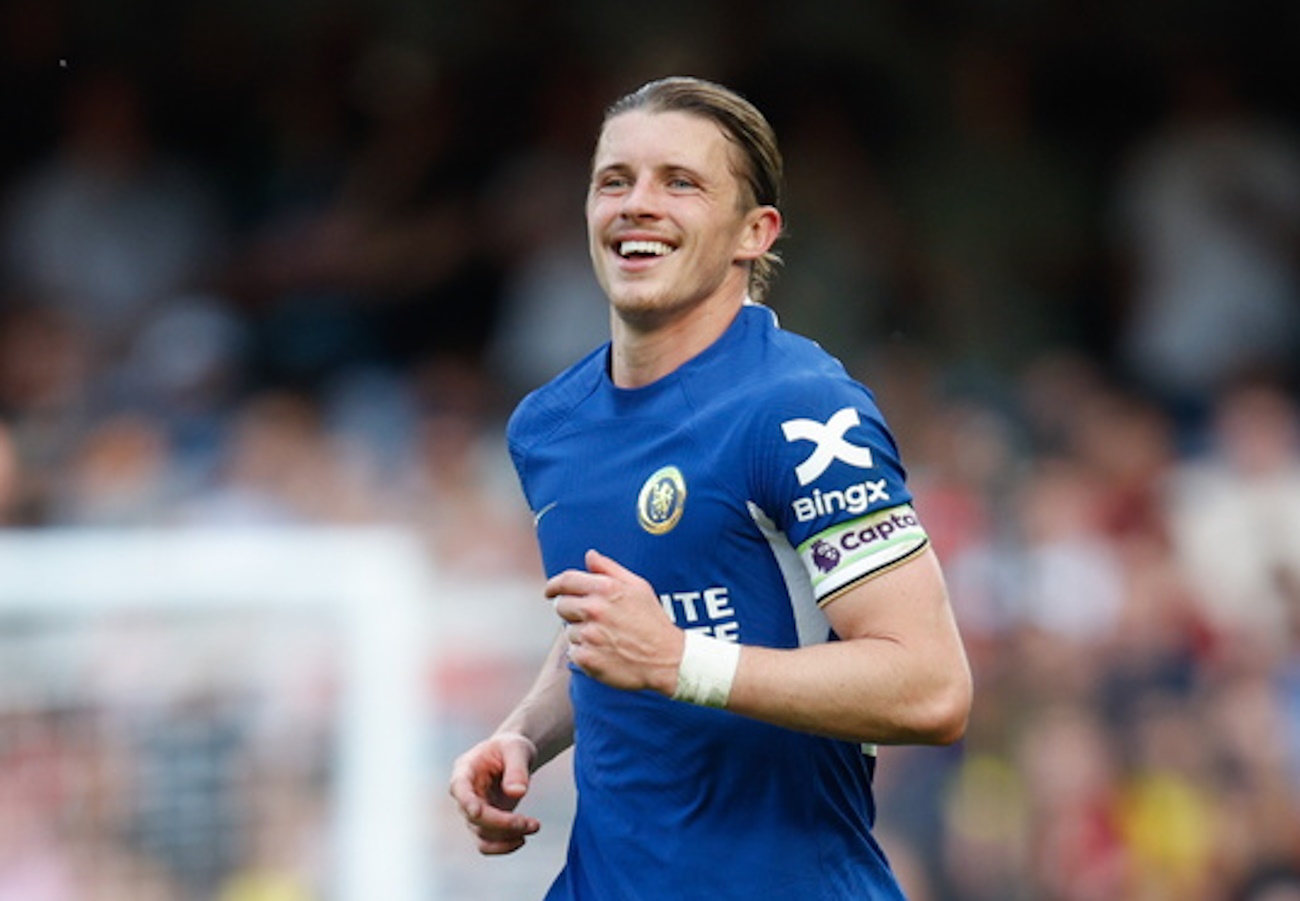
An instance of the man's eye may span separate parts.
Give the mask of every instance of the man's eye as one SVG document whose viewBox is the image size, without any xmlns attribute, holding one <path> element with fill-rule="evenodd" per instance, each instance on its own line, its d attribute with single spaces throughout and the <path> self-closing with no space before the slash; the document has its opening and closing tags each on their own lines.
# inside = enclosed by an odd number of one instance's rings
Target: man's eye
<svg viewBox="0 0 1300 901">
<path fill-rule="evenodd" d="M 683 177 L 675 177 L 669 180 L 668 185 L 671 189 L 678 190 L 689 190 L 695 188 L 695 182 L 689 178 Z"/>
<path fill-rule="evenodd" d="M 597 184 L 598 189 L 604 191 L 625 189 L 629 186 L 630 182 L 626 177 L 620 176 L 607 176 L 600 179 Z"/>
</svg>

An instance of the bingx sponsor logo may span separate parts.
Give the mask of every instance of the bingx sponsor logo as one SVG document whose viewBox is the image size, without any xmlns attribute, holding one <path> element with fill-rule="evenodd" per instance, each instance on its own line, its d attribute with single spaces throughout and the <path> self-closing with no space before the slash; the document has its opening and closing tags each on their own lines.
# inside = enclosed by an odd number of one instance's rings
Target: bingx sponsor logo
<svg viewBox="0 0 1300 901">
<path fill-rule="evenodd" d="M 788 420 L 780 425 L 787 442 L 805 441 L 812 442 L 814 446 L 808 457 L 796 467 L 795 471 L 800 485 L 806 485 L 820 477 L 836 459 L 853 466 L 866 469 L 873 468 L 873 459 L 871 450 L 848 441 L 845 436 L 849 429 L 861 425 L 858 411 L 851 407 L 845 407 L 833 414 L 825 423 L 803 418 Z"/>
<path fill-rule="evenodd" d="M 874 468 L 872 449 L 854 443 L 846 437 L 849 430 L 862 424 L 859 413 L 855 408 L 845 407 L 836 412 L 824 423 L 813 419 L 799 418 L 783 422 L 781 427 L 787 442 L 811 442 L 813 447 L 806 458 L 794 468 L 800 485 L 807 485 L 821 477 L 836 460 L 860 469 Z M 815 489 L 808 495 L 795 498 L 791 505 L 797 521 L 805 522 L 842 510 L 855 514 L 866 513 L 873 504 L 890 501 L 886 479 L 867 479 L 841 489 Z"/>
</svg>

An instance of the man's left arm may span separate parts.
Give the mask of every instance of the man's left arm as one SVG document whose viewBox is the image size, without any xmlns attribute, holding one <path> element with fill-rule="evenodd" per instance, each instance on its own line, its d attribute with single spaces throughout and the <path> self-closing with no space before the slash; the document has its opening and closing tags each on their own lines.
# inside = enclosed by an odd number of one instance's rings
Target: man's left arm
<svg viewBox="0 0 1300 901">
<path fill-rule="evenodd" d="M 840 640 L 789 650 L 743 647 L 726 706 L 728 710 L 796 730 L 879 744 L 948 744 L 963 736 L 973 699 L 973 681 L 938 560 L 930 547 L 884 572 L 849 586 L 823 608 Z"/>
<path fill-rule="evenodd" d="M 792 729 L 861 742 L 945 744 L 963 736 L 973 697 L 972 678 L 937 558 L 928 546 L 891 568 L 845 588 L 824 606 L 830 624 L 841 640 L 789 650 L 729 644 L 706 638 L 691 666 L 682 666 L 687 634 L 667 620 L 649 583 L 609 558 L 589 551 L 586 571 L 570 570 L 548 581 L 546 595 L 555 601 L 557 614 L 568 623 L 571 660 L 587 674 L 607 684 L 629 690 L 652 689 L 669 696 L 681 695 L 682 676 L 704 655 L 709 699 L 737 713 Z"/>
</svg>

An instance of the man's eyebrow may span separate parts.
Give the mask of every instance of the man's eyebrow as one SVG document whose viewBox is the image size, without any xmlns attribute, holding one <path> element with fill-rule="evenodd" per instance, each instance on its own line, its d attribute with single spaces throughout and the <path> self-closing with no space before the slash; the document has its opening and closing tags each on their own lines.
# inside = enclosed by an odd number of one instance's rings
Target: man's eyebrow
<svg viewBox="0 0 1300 901">
<path fill-rule="evenodd" d="M 612 162 L 597 166 L 593 165 L 590 176 L 594 179 L 603 175 L 617 173 L 625 173 L 631 170 L 628 164 L 620 162 Z"/>
<path fill-rule="evenodd" d="M 676 164 L 674 165 L 664 166 L 664 172 L 675 175 L 680 174 L 691 177 L 698 182 L 708 182 L 711 178 L 705 170 L 696 168 L 685 164 Z"/>
</svg>

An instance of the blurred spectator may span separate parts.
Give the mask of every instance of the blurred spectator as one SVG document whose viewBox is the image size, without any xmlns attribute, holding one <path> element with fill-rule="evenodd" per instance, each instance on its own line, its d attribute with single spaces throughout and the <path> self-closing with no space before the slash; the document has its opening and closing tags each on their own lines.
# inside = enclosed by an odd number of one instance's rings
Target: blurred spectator
<svg viewBox="0 0 1300 901">
<path fill-rule="evenodd" d="M 915 248 L 909 262 L 919 310 L 909 317 L 923 329 L 922 341 L 940 351 L 949 366 L 968 377 L 1013 374 L 1043 347 L 1078 340 L 1076 317 L 1069 307 L 1081 262 L 1086 254 L 1086 183 L 1059 150 L 1033 129 L 1028 57 L 1013 39 L 972 29 L 935 60 L 940 74 L 936 101 L 922 109 L 940 118 L 923 129 L 920 147 L 910 148 L 901 175 L 901 214 Z"/>
<path fill-rule="evenodd" d="M 156 711 L 156 717 L 137 724 L 133 780 L 136 803 L 127 829 L 139 851 L 161 864 L 188 898 L 210 898 L 239 857 L 252 818 L 245 808 L 248 799 L 231 789 L 239 783 L 247 741 L 245 716 L 235 699 L 197 693 L 177 699 L 170 709 Z"/>
<path fill-rule="evenodd" d="M 541 569 L 531 514 L 513 502 L 517 488 L 504 439 L 504 425 L 493 414 L 496 387 L 480 368 L 464 361 L 434 361 L 421 370 L 421 391 L 423 406 L 410 446 L 411 455 L 397 484 L 396 513 L 424 540 L 432 560 L 452 576 L 480 577 L 484 574 L 541 576 Z"/>
<path fill-rule="evenodd" d="M 1041 631 L 1068 644 L 1087 646 L 1113 633 L 1124 604 L 1122 563 L 1101 527 L 1097 498 L 1099 481 L 1074 460 L 1048 460 L 1039 462 L 1020 484 L 1016 518 L 1022 529 L 1016 591 L 1013 602 L 1016 617 L 1023 627 Z"/>
<path fill-rule="evenodd" d="M 1001 753 L 977 751 L 966 755 L 948 794 L 943 812 L 947 829 L 943 844 L 941 880 L 948 890 L 941 897 L 960 898 L 964 901 L 1029 901 L 1039 883 L 1031 877 L 1033 824 L 1030 819 L 1030 800 L 1021 768 Z"/>
<path fill-rule="evenodd" d="M 1239 88 L 1234 71 L 1217 61 L 1211 47 L 1192 47 L 1170 73 L 1173 95 L 1165 120 L 1154 123 L 1145 140 L 1131 148 L 1126 166 L 1114 187 L 1116 213 L 1111 237 L 1129 272 L 1124 291 L 1125 313 L 1119 325 L 1119 350 L 1127 371 L 1179 415 L 1183 426 L 1195 429 L 1215 394 L 1245 370 L 1266 367 L 1294 375 L 1300 352 L 1300 181 L 1300 147 L 1290 130 L 1253 106 Z"/>
<path fill-rule="evenodd" d="M 212 481 L 180 508 L 179 519 L 186 524 L 217 526 L 248 525 L 277 526 L 313 524 L 356 524 L 370 521 L 376 508 L 356 475 L 347 469 L 323 418 L 319 403 L 307 395 L 286 391 L 268 391 L 251 398 L 240 409 L 227 431 Z"/>
<path fill-rule="evenodd" d="M 15 287 L 36 303 L 66 314 L 91 337 L 98 367 L 110 366 L 148 312 L 215 274 L 227 251 L 221 213 L 201 173 L 179 161 L 158 145 L 149 117 L 147 90 L 124 68 L 90 67 L 71 80 L 63 104 L 60 137 L 48 156 L 20 175 L 4 205 L 3 269 Z"/>
<path fill-rule="evenodd" d="M 80 437 L 91 415 L 95 375 L 86 329 L 60 312 L 16 303 L 0 310 L 0 414 L 5 420 L 16 464 L 24 476 L 10 497 L 10 525 L 48 525 L 54 515 L 52 508 L 63 476 L 74 458 Z"/>
<path fill-rule="evenodd" d="M 1251 873 L 1241 886 L 1231 897 L 1231 901 L 1300 901 L 1300 867 L 1283 864 L 1272 866 L 1263 866 Z"/>
<path fill-rule="evenodd" d="M 592 275 L 583 221 L 585 195 L 572 186 L 586 184 L 591 125 L 599 118 L 603 87 L 597 78 L 581 69 L 561 66 L 539 87 L 525 123 L 531 137 L 510 152 L 484 190 L 484 217 L 493 224 L 488 243 L 507 274 L 502 289 L 500 314 L 489 339 L 487 360 L 507 396 L 518 399 L 609 339 L 607 300 Z"/>
<path fill-rule="evenodd" d="M 1190 717 L 1190 726 L 1203 730 L 1207 725 L 1222 737 L 1211 747 L 1217 778 L 1210 782 L 1216 790 L 1218 856 L 1221 870 L 1230 878 L 1242 878 L 1262 862 L 1292 860 L 1300 843 L 1300 788 L 1293 779 L 1294 737 L 1287 723 L 1286 696 L 1275 681 L 1276 662 L 1263 654 L 1250 659 L 1245 658 L 1227 663 L 1204 695 L 1205 708 Z"/>
<path fill-rule="evenodd" d="M 1115 748 L 1095 714 L 1074 704 L 1048 707 L 1027 723 L 1016 751 L 1016 763 L 1025 780 L 1024 791 L 1029 806 L 1028 837 L 1029 846 L 1024 868 L 1036 889 L 1031 897 L 1044 897 L 1066 901 L 1099 901 L 1128 897 L 1130 859 L 1123 840 L 1119 820 L 1122 774 Z"/>
<path fill-rule="evenodd" d="M 771 302 L 785 327 L 802 334 L 818 336 L 819 342 L 853 368 L 877 347 L 919 341 L 928 333 L 922 312 L 907 302 L 906 265 L 913 253 L 887 173 L 888 154 L 897 139 L 896 77 L 860 58 L 842 60 L 835 52 L 816 58 L 796 57 L 762 89 L 770 96 L 787 166 L 783 209 L 787 231 L 776 249 L 797 264 L 780 269 Z"/>
<path fill-rule="evenodd" d="M 62 524 L 80 526 L 122 527 L 151 525 L 169 520 L 170 505 L 174 503 L 171 463 L 167 436 L 156 420 L 137 415 L 122 415 L 103 420 L 79 443 L 75 459 L 70 461 L 58 485 L 53 488 L 51 514 L 54 520 Z"/>
<path fill-rule="evenodd" d="M 1128 853 L 1130 868 L 1125 896 L 1139 898 L 1211 899 L 1218 894 L 1213 889 L 1217 875 L 1220 822 L 1213 792 L 1206 787 L 1213 784 L 1213 757 L 1205 743 L 1197 741 L 1201 725 L 1193 708 L 1180 699 L 1149 692 L 1127 726 L 1128 773 L 1117 809 L 1117 824 Z"/>
<path fill-rule="evenodd" d="M 1142 544 L 1168 545 L 1163 506 L 1168 480 L 1177 458 L 1174 428 L 1165 412 L 1154 404 L 1114 390 L 1098 389 L 1092 396 L 1079 398 L 1071 408 L 1070 451 L 1094 477 L 1094 502 L 1097 509 L 1098 526 L 1123 554 L 1139 551 Z"/>
<path fill-rule="evenodd" d="M 1017 539 L 1006 495 L 1018 478 L 1019 458 L 1013 424 L 999 411 L 972 402 L 952 401 L 925 410 L 923 432 L 916 436 L 914 490 L 918 505 L 925 510 L 926 528 L 943 563 L 957 613 L 973 662 L 990 654 L 995 659 L 1007 633 L 1017 628 L 1014 591 L 1016 568 L 1014 560 Z"/>
<path fill-rule="evenodd" d="M 299 59 L 277 84 L 268 104 L 275 153 L 271 162 L 266 199 L 236 272 L 238 284 L 254 309 L 260 340 L 260 360 L 270 378 L 312 389 L 348 365 L 412 365 L 431 353 L 480 353 L 494 328 L 502 274 L 484 245 L 489 224 L 482 221 L 478 203 L 494 155 L 474 137 L 456 73 L 439 69 L 429 57 L 402 41 L 356 29 L 351 16 L 335 10 L 299 49 Z"/>
<path fill-rule="evenodd" d="M 330 896 L 330 892 L 319 883 L 322 869 L 320 857 L 327 836 L 323 834 L 326 824 L 319 800 L 302 773 L 291 767 L 261 767 L 255 769 L 243 787 L 252 818 L 237 866 L 224 878 L 214 901 L 316 901 Z"/>
<path fill-rule="evenodd" d="M 192 294 L 178 297 L 139 323 L 132 336 L 109 399 L 112 409 L 134 409 L 158 419 L 182 453 L 200 455 L 210 451 L 224 415 L 250 385 L 251 337 L 248 322 L 232 308 L 230 300 L 215 294 Z"/>
<path fill-rule="evenodd" d="M 5 901 L 74 901 L 79 895 L 74 861 L 59 833 L 59 814 L 65 799 L 60 770 L 66 759 L 66 750 L 59 745 L 51 719 L 37 714 L 24 716 L 0 716 L 6 738 L 0 754 L 0 900 Z"/>
<path fill-rule="evenodd" d="M 25 481 L 25 474 L 22 470 L 11 429 L 0 420 L 0 527 L 15 525 L 21 494 Z"/>
<path fill-rule="evenodd" d="M 1294 400 L 1275 384 L 1251 380 L 1228 387 L 1216 400 L 1209 452 L 1181 463 L 1171 484 L 1169 522 L 1180 564 L 1186 570 L 1208 617 L 1229 641 L 1275 653 L 1280 645 L 1290 640 L 1288 628 L 1295 599 L 1287 587 L 1300 571 L 1300 417 Z"/>
</svg>

